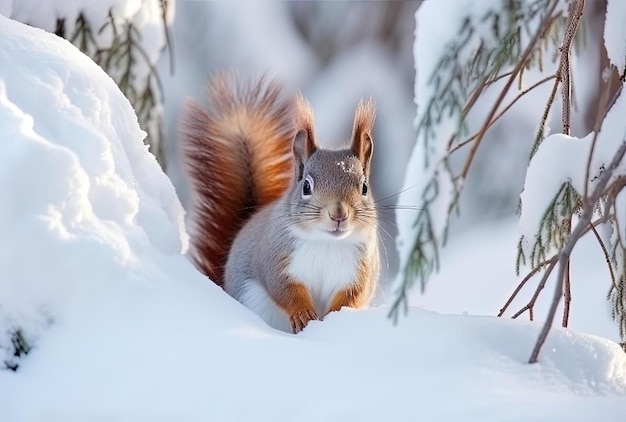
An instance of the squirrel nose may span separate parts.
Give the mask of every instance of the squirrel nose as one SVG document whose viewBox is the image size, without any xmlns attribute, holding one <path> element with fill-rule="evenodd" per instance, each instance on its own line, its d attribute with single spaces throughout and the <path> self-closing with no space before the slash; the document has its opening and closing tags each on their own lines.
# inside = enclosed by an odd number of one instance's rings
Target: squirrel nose
<svg viewBox="0 0 626 422">
<path fill-rule="evenodd" d="M 342 203 L 338 202 L 334 208 L 329 213 L 329 218 L 335 222 L 340 223 L 348 219 L 348 211 L 346 206 Z"/>
</svg>

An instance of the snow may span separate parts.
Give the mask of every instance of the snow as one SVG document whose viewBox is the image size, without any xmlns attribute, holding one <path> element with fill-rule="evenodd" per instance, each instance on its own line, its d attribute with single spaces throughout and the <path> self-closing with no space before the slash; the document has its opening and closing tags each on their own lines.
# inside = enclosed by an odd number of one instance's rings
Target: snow
<svg viewBox="0 0 626 422">
<path fill-rule="evenodd" d="M 148 116 L 159 116 L 162 99 L 160 81 L 155 74 L 154 69 L 163 49 L 167 47 L 166 25 L 171 24 L 175 10 L 175 1 L 147 0 L 100 0 L 96 1 L 74 0 L 0 0 L 0 14 L 21 22 L 52 32 L 56 32 L 66 39 L 70 40 L 84 52 L 97 61 L 123 87 L 125 93 L 140 111 L 141 123 L 150 136 L 148 143 L 152 145 L 158 153 L 160 145 L 159 119 Z M 124 82 L 128 78 L 130 83 Z"/>
<path fill-rule="evenodd" d="M 515 253 L 519 239 L 518 222 L 516 217 L 512 216 L 501 220 L 482 224 L 453 236 L 449 243 L 442 251 L 441 259 L 443 264 L 440 271 L 432 276 L 425 294 L 421 294 L 415 288 L 411 293 L 410 304 L 427 310 L 446 313 L 492 316 L 497 315 L 517 285 L 526 274 L 515 275 Z M 572 299 L 569 327 L 619 342 L 618 326 L 611 316 L 611 307 L 607 297 L 611 282 L 604 256 L 593 236 L 587 236 L 580 240 L 573 252 L 571 265 Z M 534 313 L 536 322 L 544 322 L 549 307 L 556 274 L 552 274 L 537 301 Z M 537 275 L 527 285 L 509 307 L 503 317 L 509 318 L 529 302 L 541 276 Z M 555 326 L 561 326 L 562 304 L 558 311 Z M 517 318 L 528 321 L 529 313 L 525 313 Z"/>
<path fill-rule="evenodd" d="M 585 173 L 581 174 L 580 169 L 585 169 L 593 138 L 593 133 L 582 139 L 580 139 L 562 134 L 553 134 L 546 138 L 531 161 L 528 167 L 524 189 L 521 195 L 522 210 L 519 221 L 520 233 L 524 240 L 523 246 L 526 256 L 530 256 L 532 248 L 547 206 L 551 202 L 563 183 L 570 182 L 578 193 L 583 194 L 585 183 Z"/>
<path fill-rule="evenodd" d="M 298 336 L 275 331 L 197 272 L 183 254 L 187 246 L 182 209 L 172 186 L 142 142 L 144 136 L 131 107 L 110 78 L 69 43 L 37 29 L 0 17 L 0 190 L 4 198 L 0 203 L 0 361 L 14 358 L 6 355 L 10 330 L 20 327 L 34 349 L 26 356 L 16 360 L 18 371 L 0 370 L 0 421 L 81 421 L 260 420 L 287 421 L 347 420 L 586 421 L 590 420 L 621 421 L 626 410 L 626 354 L 611 340 L 560 328 L 550 335 L 538 365 L 525 364 L 540 328 L 533 323 L 477 316 L 445 315 L 414 308 L 395 327 L 387 317 L 387 307 L 358 311 L 345 309 L 307 327 Z"/>
<path fill-rule="evenodd" d="M 27 32 L 15 22 L 2 17 L 0 63 L 0 106 L 2 110 L 2 155 L 6 162 L 2 165 L 0 185 L 7 198 L 0 209 L 0 223 L 5 240 L 0 251 L 0 261 L 5 273 L 0 288 L 0 320 L 40 321 L 44 324 L 62 317 L 72 297 L 69 292 L 86 288 L 99 279 L 103 281 L 123 273 L 138 262 L 150 250 L 155 254 L 178 254 L 186 249 L 188 241 L 184 228 L 182 208 L 170 183 L 142 142 L 145 135 L 139 128 L 132 109 L 115 84 L 98 66 L 68 43 L 34 29 Z M 59 279 L 60 286 L 45 282 L 57 265 L 67 275 Z M 59 260 L 58 256 L 71 256 L 73 261 Z M 3 329 L 1 343 L 6 344 L 6 333 Z M 27 264 L 34 255 L 37 265 Z"/>
<path fill-rule="evenodd" d="M 110 12 L 113 19 L 126 20 L 132 20 L 134 16 L 145 16 L 143 9 L 147 8 L 150 11 L 159 7 L 156 1 L 143 2 L 139 0 L 109 0 L 93 2 L 87 6 L 85 0 L 22 0 L 18 1 L 10 0 L 0 0 L 0 10 L 1 14 L 16 20 L 27 23 L 50 32 L 54 32 L 57 25 L 57 19 L 65 19 L 65 29 L 70 34 L 74 34 L 76 21 L 81 13 L 90 22 L 105 23 Z M 104 32 L 109 37 L 111 32 L 107 31 L 95 31 L 92 35 L 97 39 L 101 40 Z M 159 16 L 155 22 L 160 21 Z"/>
<path fill-rule="evenodd" d="M 577 102 L 591 105 L 591 109 L 574 116 L 574 130 L 582 136 L 551 135 L 544 141 L 528 167 L 521 197 L 522 210 L 517 231 L 507 226 L 506 235 L 498 234 L 494 239 L 506 238 L 506 248 L 500 241 L 494 242 L 489 225 L 473 226 L 477 219 L 467 215 L 469 198 L 475 202 L 481 201 L 480 191 L 468 192 L 467 184 L 484 185 L 483 191 L 500 189 L 500 180 L 516 180 L 515 171 L 528 153 L 521 145 L 531 145 L 552 84 L 544 85 L 519 101 L 509 113 L 510 119 L 498 123 L 491 128 L 479 150 L 468 179 L 460 182 L 465 184 L 461 204 L 462 217 L 452 221 L 452 231 L 446 221 L 452 184 L 446 176 L 442 162 L 446 155 L 445 142 L 456 129 L 456 115 L 443 117 L 437 125 L 431 142 L 422 132 L 411 158 L 400 203 L 422 206 L 415 194 L 415 188 L 428 197 L 427 184 L 433 175 L 439 183 L 439 198 L 429 206 L 436 238 L 440 243 L 446 232 L 462 238 L 452 255 L 459 259 L 451 261 L 446 250 L 441 251 L 441 272 L 429 279 L 426 296 L 420 297 L 418 292 L 413 292 L 410 303 L 445 312 L 465 312 L 495 315 L 521 279 L 514 274 L 515 251 L 520 234 L 524 237 L 524 249 L 528 258 L 547 206 L 563 183 L 569 181 L 579 193 L 585 192 L 585 170 L 593 137 L 585 127 L 585 120 L 594 114 L 598 99 L 598 86 L 581 81 L 597 80 L 598 73 L 595 52 L 578 52 L 583 59 L 573 61 Z M 459 32 L 464 17 L 477 21 L 491 7 L 500 7 L 500 3 L 466 0 L 449 12 L 443 3 L 427 2 L 418 10 L 415 50 L 417 76 L 415 86 L 418 123 L 424 115 L 428 101 L 436 93 L 431 77 L 438 68 L 439 76 L 446 78 L 437 62 L 446 46 Z M 603 257 L 588 261 L 577 245 L 575 255 L 581 263 L 579 273 L 574 273 L 575 287 L 579 292 L 574 306 L 581 312 L 572 317 L 572 326 L 616 339 L 618 330 L 610 320 L 609 304 L 605 298 L 611 282 Z M 623 121 L 624 99 L 620 96 L 602 125 L 590 166 L 588 189 L 592 190 L 602 168 L 607 166 L 624 138 L 626 126 Z M 619 21 L 625 17 L 621 1 L 615 3 L 607 14 L 608 43 L 617 46 L 610 59 L 615 63 L 624 58 L 622 26 Z M 402 263 L 407 261 L 419 227 L 414 222 L 414 215 L 398 212 L 399 239 L 398 246 Z M 467 119 L 468 134 L 475 133 L 503 85 L 495 84 L 484 92 Z M 524 88 L 555 71 L 556 64 L 546 60 L 542 72 L 536 70 L 524 73 Z M 513 313 L 526 304 L 538 280 L 533 279 L 512 307 Z M 621 211 L 626 195 L 620 195 L 616 203 L 617 227 L 623 232 L 625 213 Z M 458 174 L 459 166 L 466 157 L 461 150 L 447 162 L 453 173 Z M 594 239 L 585 239 L 585 253 L 598 257 L 601 253 Z M 491 196 L 482 205 L 483 214 L 493 217 L 488 209 L 500 205 Z M 539 303 L 536 319 L 541 322 L 546 306 Z M 609 241 L 610 227 L 600 227 L 599 232 Z M 481 161 L 480 156 L 485 150 L 496 158 Z M 606 309 L 601 315 L 602 323 L 593 315 L 594 309 Z M 559 100 L 552 111 L 559 126 Z M 556 9 L 564 11 L 567 2 L 560 2 Z M 513 88 L 504 104 L 519 91 Z M 615 174 L 623 174 L 626 169 L 623 163 Z M 577 302 L 582 299 L 594 298 L 582 306 Z M 468 50 L 478 41 L 472 36 Z M 483 246 L 491 241 L 496 247 Z M 443 15 L 446 8 L 445 19 L 434 19 Z M 485 295 L 476 290 L 491 292 Z"/>
<path fill-rule="evenodd" d="M 621 92 L 608 112 L 603 122 L 595 144 L 589 165 L 589 181 L 585 180 L 587 164 L 593 144 L 594 132 L 580 139 L 562 134 L 554 134 L 547 137 L 542 143 L 530 162 L 527 172 L 524 189 L 521 195 L 522 209 L 519 225 L 525 251 L 528 257 L 547 206 L 551 202 L 562 183 L 569 181 L 573 188 L 582 196 L 586 192 L 593 192 L 602 171 L 609 166 L 617 150 L 626 139 L 626 123 L 623 118 L 626 111 L 626 96 Z M 624 197 L 620 195 L 616 204 L 618 208 L 615 213 L 618 228 L 625 231 L 626 223 L 626 214 L 619 212 Z M 622 160 L 609 180 L 609 184 L 619 176 L 626 173 L 626 160 Z"/>
<path fill-rule="evenodd" d="M 604 32 L 604 37 L 605 45 L 611 64 L 615 66 L 622 76 L 626 71 L 626 4 L 620 0 L 608 0 L 607 4 L 605 25 Z"/>
</svg>

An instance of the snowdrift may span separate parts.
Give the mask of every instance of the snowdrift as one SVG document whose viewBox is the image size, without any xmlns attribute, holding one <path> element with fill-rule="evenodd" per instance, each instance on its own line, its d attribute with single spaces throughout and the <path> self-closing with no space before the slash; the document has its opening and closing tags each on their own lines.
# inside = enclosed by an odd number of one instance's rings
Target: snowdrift
<svg viewBox="0 0 626 422">
<path fill-rule="evenodd" d="M 442 315 L 414 309 L 395 326 L 384 308 L 361 311 L 343 310 L 313 324 L 297 336 L 272 330 L 196 271 L 184 256 L 187 245 L 182 208 L 170 183 L 142 142 L 143 136 L 132 108 L 109 77 L 70 44 L 50 34 L 0 17 L 0 361 L 19 363 L 18 371 L 0 370 L 0 421 L 83 421 L 256 420 L 289 421 L 351 420 L 584 421 L 589 420 L 622 421 L 626 410 L 626 355 L 612 341 L 572 331 L 554 330 L 537 365 L 525 364 L 540 327 L 529 323 L 485 317 Z M 18 327 L 33 347 L 28 355 L 17 358 L 10 354 L 10 336 Z"/>
</svg>

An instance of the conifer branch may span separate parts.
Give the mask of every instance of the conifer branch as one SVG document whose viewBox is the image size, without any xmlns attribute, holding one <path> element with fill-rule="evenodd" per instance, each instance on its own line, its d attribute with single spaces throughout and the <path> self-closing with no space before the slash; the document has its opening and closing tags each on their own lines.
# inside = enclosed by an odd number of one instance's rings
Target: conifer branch
<svg viewBox="0 0 626 422">
<path fill-rule="evenodd" d="M 560 49 L 559 47 L 560 55 L 559 65 L 555 73 L 555 81 L 541 120 L 540 122 L 539 129 L 531 150 L 531 158 L 533 157 L 543 139 L 545 131 L 544 129 L 551 109 L 556 97 L 559 86 L 562 86 L 562 133 L 569 135 L 571 124 L 571 68 L 570 64 L 571 58 L 571 52 L 575 35 L 584 10 L 585 0 L 576 0 L 569 5 L 569 14 L 564 37 Z"/>
<path fill-rule="evenodd" d="M 545 127 L 550 114 L 550 111 L 555 100 L 559 85 L 560 78 L 558 70 L 553 76 L 556 78 L 552 90 L 549 96 L 541 119 L 539 125 L 539 129 L 535 137 L 532 147 L 531 146 L 530 159 L 534 156 L 537 151 L 540 144 L 543 140 L 545 135 Z"/>
<path fill-rule="evenodd" d="M 558 86 L 561 85 L 562 93 L 562 133 L 570 135 L 571 121 L 571 69 L 570 62 L 573 43 L 585 5 L 585 0 L 576 0 L 569 5 L 569 13 L 564 36 L 560 49 L 560 56 L 559 65 L 555 74 L 555 82 L 542 118 L 539 131 L 532 149 L 531 157 L 535 154 L 540 144 L 543 140 L 544 126 L 555 98 Z M 537 262 L 532 258 L 540 259 L 545 256 L 545 251 L 551 243 L 551 238 L 556 241 L 553 246 L 560 248 L 571 234 L 572 217 L 579 204 L 578 196 L 570 184 L 566 183 L 561 189 L 563 201 L 559 201 L 559 193 L 549 207 L 547 213 L 540 226 L 540 233 L 548 226 L 546 243 L 542 245 L 542 238 L 538 236 L 531 258 L 531 263 Z M 556 283 L 562 283 L 562 288 L 564 300 L 562 323 L 563 328 L 568 326 L 571 301 L 571 285 L 570 264 L 569 257 L 563 265 L 562 277 L 558 279 Z M 555 211 L 557 206 L 562 206 L 562 219 L 561 223 Z M 537 296 L 541 289 L 538 289 L 533 297 L 533 306 Z M 554 228 L 558 236 L 552 237 Z M 536 255 L 534 251 L 540 252 Z"/>
<path fill-rule="evenodd" d="M 536 0 L 529 2 L 513 0 L 505 4 L 502 10 L 491 10 L 478 22 L 471 21 L 469 17 L 463 22 L 456 39 L 449 44 L 429 80 L 434 92 L 421 109 L 417 128 L 419 139 L 425 150 L 424 165 L 431 173 L 425 190 L 440 186 L 442 176 L 450 179 L 445 186 L 450 192 L 450 196 L 444 195 L 447 207 L 447 221 L 458 206 L 463 184 L 475 155 L 487 131 L 508 112 L 517 101 L 539 86 L 556 77 L 552 75 L 537 82 L 516 96 L 512 101 L 505 105 L 504 97 L 516 81 L 522 82 L 524 69 L 534 66 L 542 67 L 546 43 L 557 45 L 550 33 L 561 21 L 561 12 L 555 12 L 560 0 Z M 425 280 L 436 267 L 432 261 L 437 256 L 439 247 L 444 246 L 447 224 L 443 225 L 444 240 L 437 238 L 443 235 L 434 231 L 430 219 L 421 215 L 416 220 L 418 236 L 415 240 L 408 261 L 403 270 L 403 285 L 398 294 L 402 295 L 406 286 L 412 283 L 409 277 L 421 276 L 423 285 Z M 461 141 L 461 135 L 466 129 L 466 118 L 486 88 L 501 80 L 506 80 L 504 89 L 481 128 L 473 135 Z M 441 137 L 435 129 L 442 120 L 458 114 L 458 128 L 448 136 L 445 156 L 436 156 L 434 164 L 431 144 Z M 472 143 L 463 171 L 455 175 L 450 168 L 448 160 L 455 152 Z M 483 37 L 484 30 L 476 31 L 473 25 L 480 25 L 483 30 L 486 23 L 491 23 L 495 42 L 491 43 Z M 443 199 L 436 198 L 424 202 L 425 209 Z M 470 46 L 475 46 L 479 40 L 476 50 L 463 50 Z M 505 66 L 512 66 L 513 70 L 502 71 Z M 461 58 L 467 58 L 465 62 L 460 62 Z"/>
<path fill-rule="evenodd" d="M 539 41 L 545 34 L 549 27 L 549 22 L 554 19 L 553 15 L 559 0 L 553 0 L 544 15 L 538 30 L 533 37 L 524 51 L 519 60 L 511 72 L 509 78 L 497 98 L 488 114 L 486 119 L 478 133 L 476 140 L 473 144 L 465 163 L 460 173 L 460 179 L 463 180 L 466 178 L 477 151 L 485 135 L 490 123 L 515 80 L 527 63 L 534 51 L 535 47 Z M 458 195 L 454 201 L 458 201 Z"/>
<path fill-rule="evenodd" d="M 550 329 L 563 292 L 563 283 L 558 280 L 563 280 L 568 262 L 574 247 L 579 240 L 589 228 L 596 204 L 605 193 L 605 189 L 615 170 L 623 158 L 626 151 L 626 139 L 623 139 L 622 143 L 616 152 L 611 162 L 600 177 L 595 188 L 589 198 L 583 198 L 583 208 L 582 213 L 575 227 L 564 246 L 558 253 L 558 261 L 559 267 L 557 275 L 557 281 L 552 302 L 548 312 L 548 314 L 529 360 L 529 363 L 536 363 L 541 349 L 546 339 Z"/>
<path fill-rule="evenodd" d="M 513 319 L 517 318 L 525 312 L 530 310 L 531 316 L 530 320 L 533 321 L 533 313 L 534 305 L 549 276 L 552 272 L 558 262 L 559 254 L 555 253 L 554 255 L 538 264 L 533 266 L 533 268 L 518 285 L 497 316 L 501 317 L 512 302 L 527 282 L 543 268 L 547 267 L 545 272 L 531 300 L 522 308 L 511 317 Z M 581 237 L 583 236 L 600 224 L 605 223 L 611 215 L 607 214 L 591 223 L 582 232 Z"/>
</svg>

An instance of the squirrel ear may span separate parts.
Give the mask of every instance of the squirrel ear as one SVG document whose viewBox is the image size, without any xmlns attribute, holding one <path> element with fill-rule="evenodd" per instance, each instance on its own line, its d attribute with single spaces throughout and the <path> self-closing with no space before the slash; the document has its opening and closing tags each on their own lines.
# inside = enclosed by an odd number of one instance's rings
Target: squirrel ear
<svg viewBox="0 0 626 422">
<path fill-rule="evenodd" d="M 297 132 L 294 138 L 293 145 L 293 149 L 295 160 L 295 164 L 296 180 L 300 181 L 303 177 L 304 164 L 307 160 L 317 149 L 314 138 L 314 130 L 313 113 L 310 105 L 306 99 L 298 92 L 297 101 L 297 111 L 295 125 Z"/>
<path fill-rule="evenodd" d="M 371 162 L 373 150 L 373 140 L 371 135 L 376 114 L 374 101 L 370 98 L 367 102 L 361 100 L 358 105 L 356 110 L 352 136 L 352 141 L 351 150 L 357 157 L 363 166 L 366 177 L 369 176 Z"/>
</svg>

